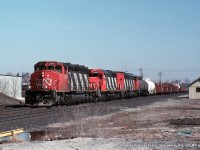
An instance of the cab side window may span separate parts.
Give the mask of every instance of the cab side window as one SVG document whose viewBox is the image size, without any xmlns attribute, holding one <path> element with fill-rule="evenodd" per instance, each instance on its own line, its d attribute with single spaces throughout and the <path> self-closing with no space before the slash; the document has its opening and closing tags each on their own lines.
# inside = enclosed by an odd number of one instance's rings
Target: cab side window
<svg viewBox="0 0 200 150">
<path fill-rule="evenodd" d="M 64 71 L 65 75 L 67 72 L 67 68 L 68 67 L 64 66 Z"/>
<path fill-rule="evenodd" d="M 62 73 L 62 66 L 57 66 L 55 67 L 56 71 L 57 71 L 61 73 Z"/>
<path fill-rule="evenodd" d="M 102 74 L 99 74 L 99 78 L 102 79 Z"/>
</svg>

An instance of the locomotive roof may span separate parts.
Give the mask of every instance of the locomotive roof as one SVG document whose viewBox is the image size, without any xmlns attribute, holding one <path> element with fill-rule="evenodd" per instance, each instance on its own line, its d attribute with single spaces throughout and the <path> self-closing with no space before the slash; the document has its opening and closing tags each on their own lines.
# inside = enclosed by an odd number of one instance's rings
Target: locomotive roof
<svg viewBox="0 0 200 150">
<path fill-rule="evenodd" d="M 86 68 L 84 65 L 75 64 L 67 63 L 62 63 L 70 68 L 68 69 L 71 70 L 89 70 L 87 66 Z"/>
<path fill-rule="evenodd" d="M 86 67 L 83 65 L 76 64 L 66 63 L 54 61 L 41 61 L 37 63 L 34 65 L 49 63 L 53 63 L 62 64 L 69 67 L 69 70 L 75 70 L 73 71 L 78 70 L 89 70 L 88 67 Z"/>
<path fill-rule="evenodd" d="M 105 74 L 109 74 L 112 75 L 110 74 L 115 75 L 117 73 L 124 73 L 124 75 L 128 78 L 136 78 L 140 79 L 140 77 L 132 74 L 133 73 L 127 73 L 118 71 L 106 70 L 102 70 Z"/>
<path fill-rule="evenodd" d="M 123 72 L 120 73 L 124 73 L 126 77 L 134 78 L 138 78 L 139 80 L 139 76 L 135 75 L 131 73 Z"/>
<path fill-rule="evenodd" d="M 103 70 L 102 68 L 102 71 L 106 74 L 114 74 L 116 73 L 110 70 Z"/>
</svg>

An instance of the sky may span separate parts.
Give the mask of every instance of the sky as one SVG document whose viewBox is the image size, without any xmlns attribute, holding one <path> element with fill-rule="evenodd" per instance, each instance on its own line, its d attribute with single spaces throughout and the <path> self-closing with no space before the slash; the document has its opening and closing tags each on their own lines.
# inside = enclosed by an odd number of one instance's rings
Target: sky
<svg viewBox="0 0 200 150">
<path fill-rule="evenodd" d="M 0 74 L 4 74 L 8 72 L 16 73 L 29 72 L 33 72 L 33 65 L 39 61 L 53 60 L 61 62 L 67 62 L 84 65 L 90 68 L 100 68 L 112 70 L 125 71 L 139 75 L 139 68 L 143 68 L 144 77 L 159 80 L 158 72 L 162 72 L 162 80 L 184 79 L 186 78 L 193 80 L 200 76 L 200 67 L 199 63 L 200 51 L 200 0 L 0 0 L 0 47 L 1 57 Z"/>
</svg>

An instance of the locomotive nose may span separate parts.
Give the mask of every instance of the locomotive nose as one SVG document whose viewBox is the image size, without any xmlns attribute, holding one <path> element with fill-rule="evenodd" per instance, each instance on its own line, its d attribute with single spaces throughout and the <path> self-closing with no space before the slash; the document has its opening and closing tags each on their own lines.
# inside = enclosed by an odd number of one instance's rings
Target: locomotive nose
<svg viewBox="0 0 200 150">
<path fill-rule="evenodd" d="M 38 74 L 38 78 L 36 82 L 37 89 L 44 90 L 50 90 L 52 85 L 52 78 L 51 77 L 48 73 L 42 72 Z"/>
<path fill-rule="evenodd" d="M 48 89 L 49 87 L 49 90 L 52 84 L 52 79 L 48 77 L 47 78 L 43 78 L 43 88 Z"/>
</svg>

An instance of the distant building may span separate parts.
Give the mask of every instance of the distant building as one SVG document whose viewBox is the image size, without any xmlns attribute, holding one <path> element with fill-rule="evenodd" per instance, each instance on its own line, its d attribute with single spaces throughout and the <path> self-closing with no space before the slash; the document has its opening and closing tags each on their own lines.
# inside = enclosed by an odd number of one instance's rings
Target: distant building
<svg viewBox="0 0 200 150">
<path fill-rule="evenodd" d="M 0 92 L 6 95 L 14 98 L 19 99 L 23 96 L 21 96 L 22 90 L 22 77 L 20 76 L 4 75 L 0 74 Z"/>
<path fill-rule="evenodd" d="M 189 99 L 200 99 L 200 78 L 199 78 L 193 82 L 189 85 Z"/>
</svg>

